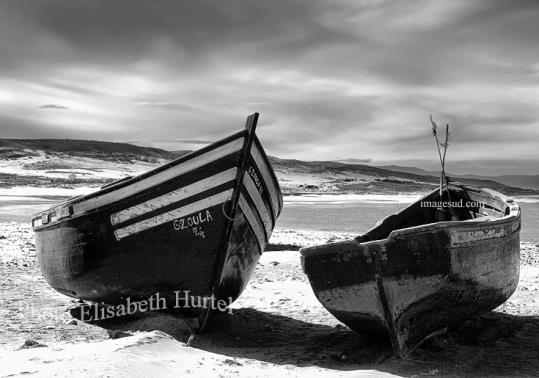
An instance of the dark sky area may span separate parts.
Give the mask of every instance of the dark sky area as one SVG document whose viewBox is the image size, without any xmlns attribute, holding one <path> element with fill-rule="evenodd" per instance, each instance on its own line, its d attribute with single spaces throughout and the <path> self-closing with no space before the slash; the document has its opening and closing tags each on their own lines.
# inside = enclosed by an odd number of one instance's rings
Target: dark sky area
<svg viewBox="0 0 539 378">
<path fill-rule="evenodd" d="M 375 164 L 413 165 L 429 169 L 437 168 L 437 155 L 428 120 L 430 112 L 440 125 L 450 123 L 452 132 L 448 158 L 450 171 L 482 174 L 539 173 L 539 1 L 474 0 L 350 1 L 276 0 L 207 1 L 69 0 L 1 0 L 0 5 L 0 137 L 25 138 L 72 138 L 123 141 L 169 149 L 194 149 L 240 129 L 249 113 L 260 111 L 259 135 L 270 155 L 307 160 L 357 159 Z"/>
</svg>

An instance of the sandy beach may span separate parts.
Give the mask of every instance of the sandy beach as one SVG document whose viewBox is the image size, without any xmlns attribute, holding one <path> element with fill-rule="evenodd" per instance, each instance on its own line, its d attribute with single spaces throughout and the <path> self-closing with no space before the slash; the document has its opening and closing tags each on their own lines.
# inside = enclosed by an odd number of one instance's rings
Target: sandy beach
<svg viewBox="0 0 539 378">
<path fill-rule="evenodd" d="M 33 235 L 28 223 L 0 223 L 0 352 L 0 376 L 175 376 L 179 374 L 195 376 L 355 376 L 492 376 L 533 376 L 539 374 L 539 246 L 534 243 L 521 243 L 521 269 L 520 282 L 516 292 L 505 304 L 489 314 L 468 321 L 445 334 L 428 341 L 405 360 L 395 359 L 387 341 L 371 339 L 351 331 L 341 324 L 318 303 L 301 268 L 297 246 L 307 246 L 353 236 L 349 234 L 291 230 L 276 230 L 271 240 L 274 251 L 264 253 L 248 287 L 232 308 L 232 314 L 218 314 L 202 334 L 193 334 L 187 323 L 176 316 L 164 313 L 148 313 L 144 316 L 91 325 L 74 320 L 65 310 L 76 302 L 52 290 L 41 276 L 36 262 Z"/>
<path fill-rule="evenodd" d="M 0 0 L 0 377 L 22 377 L 530 377 L 539 377 L 539 0 L 486 0 L 212 1 Z"/>
</svg>

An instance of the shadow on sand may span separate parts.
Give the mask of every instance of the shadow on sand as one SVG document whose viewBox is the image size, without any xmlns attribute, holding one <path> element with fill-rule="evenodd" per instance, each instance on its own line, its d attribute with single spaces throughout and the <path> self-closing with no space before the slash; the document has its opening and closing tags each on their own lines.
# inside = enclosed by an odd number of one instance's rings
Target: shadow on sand
<svg viewBox="0 0 539 378">
<path fill-rule="evenodd" d="M 203 333 L 197 335 L 189 342 L 192 347 L 228 356 L 254 359 L 281 365 L 288 364 L 299 366 L 318 366 L 338 370 L 374 369 L 400 375 L 425 375 L 488 376 L 536 376 L 539 372 L 539 316 L 516 316 L 493 312 L 471 320 L 451 329 L 445 334 L 427 341 L 413 352 L 409 358 L 400 360 L 394 357 L 388 339 L 370 337 L 356 333 L 343 326 L 332 327 L 303 321 L 247 308 L 234 311 L 233 315 L 225 313 L 215 315 Z M 100 322 L 99 326 L 110 330 L 139 331 L 160 330 L 185 343 L 191 333 L 191 327 L 176 316 L 165 313 L 154 314 L 129 321 L 115 321 Z"/>
</svg>

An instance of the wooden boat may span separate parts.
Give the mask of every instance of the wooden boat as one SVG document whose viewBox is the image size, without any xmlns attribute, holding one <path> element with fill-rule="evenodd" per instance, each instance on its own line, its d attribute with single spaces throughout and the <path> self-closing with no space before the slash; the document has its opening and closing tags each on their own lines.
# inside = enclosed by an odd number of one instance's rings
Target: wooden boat
<svg viewBox="0 0 539 378">
<path fill-rule="evenodd" d="M 200 303 L 200 298 L 215 300 L 226 300 L 228 304 L 237 298 L 245 287 L 268 241 L 282 208 L 282 197 L 277 179 L 259 140 L 255 135 L 258 113 L 248 116 L 245 129 L 200 150 L 193 152 L 136 177 L 118 181 L 92 194 L 75 198 L 36 215 L 33 220 L 39 266 L 48 283 L 60 293 L 91 302 L 116 305 L 131 301 L 143 301 L 157 294 L 161 298 L 166 298 L 167 308 L 189 308 L 189 303 Z M 190 308 L 189 313 L 196 317 L 202 315 L 203 310 Z"/>
<path fill-rule="evenodd" d="M 519 276 L 519 254 L 520 208 L 515 202 L 492 190 L 452 185 L 443 194 L 446 202 L 448 191 L 452 202 L 460 205 L 449 212 L 438 208 L 440 199 L 439 189 L 401 211 L 386 218 L 365 234 L 351 240 L 301 249 L 302 266 L 309 279 L 314 292 L 321 304 L 338 319 L 351 328 L 361 333 L 370 333 L 387 335 L 397 356 L 404 355 L 427 338 L 464 319 L 492 310 L 506 301 L 516 289 Z"/>
</svg>

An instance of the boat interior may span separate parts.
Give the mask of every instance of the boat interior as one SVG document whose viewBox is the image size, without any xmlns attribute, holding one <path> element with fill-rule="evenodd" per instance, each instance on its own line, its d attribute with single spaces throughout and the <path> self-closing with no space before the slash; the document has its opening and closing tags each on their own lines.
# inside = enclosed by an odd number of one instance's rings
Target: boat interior
<svg viewBox="0 0 539 378">
<path fill-rule="evenodd" d="M 439 190 L 433 192 L 399 212 L 391 215 L 378 222 L 372 229 L 355 239 L 360 242 L 364 242 L 385 239 L 395 230 L 440 222 L 453 221 L 475 221 L 480 220 L 487 221 L 504 217 L 510 213 L 510 207 L 504 199 L 487 191 L 461 186 L 450 185 L 445 187 L 441 197 Z"/>
</svg>

